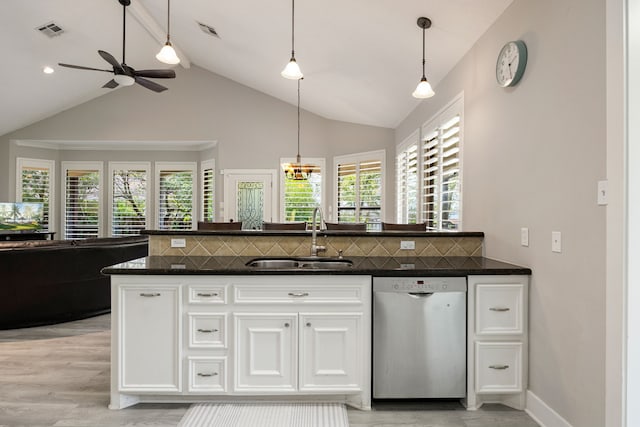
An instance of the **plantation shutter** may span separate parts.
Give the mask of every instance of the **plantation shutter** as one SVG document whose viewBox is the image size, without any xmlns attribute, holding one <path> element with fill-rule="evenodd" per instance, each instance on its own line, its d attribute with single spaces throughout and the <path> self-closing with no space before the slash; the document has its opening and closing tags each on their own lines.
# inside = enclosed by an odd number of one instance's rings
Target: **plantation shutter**
<svg viewBox="0 0 640 427">
<path fill-rule="evenodd" d="M 53 181 L 53 162 L 18 158 L 19 177 L 20 181 L 18 184 L 18 199 L 24 202 L 43 203 L 43 216 L 41 226 L 42 231 L 51 231 L 51 213 L 50 208 L 53 204 L 53 193 L 52 189 Z"/>
<path fill-rule="evenodd" d="M 65 177 L 64 235 L 65 239 L 78 239 L 95 238 L 99 237 L 100 199 L 100 188 L 99 183 L 101 174 L 99 170 L 66 170 Z"/>
<path fill-rule="evenodd" d="M 397 210 L 397 220 L 401 223 L 416 223 L 417 215 L 418 175 L 418 144 L 412 144 L 400 152 L 397 157 L 397 193 L 398 197 Z"/>
<path fill-rule="evenodd" d="M 148 181 L 148 170 L 145 168 L 136 168 L 128 169 L 115 167 L 112 171 L 111 175 L 112 183 L 112 195 L 111 234 L 115 236 L 134 235 L 139 234 L 141 230 L 147 228 L 147 203 Z"/>
<path fill-rule="evenodd" d="M 365 153 L 351 156 L 345 156 L 345 161 L 337 161 L 337 216 L 338 222 L 354 223 L 365 222 L 369 230 L 375 230 L 380 228 L 382 204 L 383 158 L 381 153 Z"/>
<path fill-rule="evenodd" d="M 357 190 L 356 192 L 357 176 L 357 167 L 356 163 L 345 163 L 337 165 L 337 174 L 338 178 L 337 185 L 337 211 L 338 222 L 343 222 L 352 223 L 356 222 Z"/>
<path fill-rule="evenodd" d="M 322 167 L 314 162 L 309 161 L 308 166 L 303 160 L 303 164 L 311 169 L 307 180 L 298 180 L 290 179 L 285 176 L 284 181 L 284 209 L 285 213 L 284 218 L 284 222 L 298 222 L 303 221 L 311 223 L 314 208 L 321 205 L 322 201 Z"/>
<path fill-rule="evenodd" d="M 193 193 L 194 175 L 193 170 L 159 170 L 159 191 L 158 198 L 159 216 L 158 221 L 160 230 L 191 230 L 193 227 Z"/>
<path fill-rule="evenodd" d="M 358 222 L 366 222 L 369 229 L 378 229 L 381 218 L 382 186 L 382 162 L 379 160 L 365 160 L 358 163 L 358 179 L 359 209 Z"/>
<path fill-rule="evenodd" d="M 215 219 L 215 201 L 214 197 L 215 189 L 215 177 L 214 168 L 211 162 L 203 162 L 202 175 L 202 221 L 213 222 Z"/>
</svg>

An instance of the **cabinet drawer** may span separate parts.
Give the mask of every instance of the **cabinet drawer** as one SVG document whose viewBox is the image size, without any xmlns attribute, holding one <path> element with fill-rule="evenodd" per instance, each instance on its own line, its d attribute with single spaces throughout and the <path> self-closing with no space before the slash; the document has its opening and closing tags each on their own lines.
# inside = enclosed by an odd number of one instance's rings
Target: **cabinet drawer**
<svg viewBox="0 0 640 427">
<path fill-rule="evenodd" d="M 188 357 L 188 392 L 206 392 L 208 393 L 217 392 L 221 393 L 226 392 L 226 357 Z"/>
<path fill-rule="evenodd" d="M 194 285 L 187 285 L 188 293 L 188 304 L 226 304 L 226 286 Z"/>
<path fill-rule="evenodd" d="M 190 313 L 189 314 L 189 348 L 227 348 L 227 334 L 226 332 L 227 318 L 226 314 Z"/>
<path fill-rule="evenodd" d="M 480 335 L 499 334 L 523 334 L 523 308 L 524 286 L 521 284 L 481 284 L 476 286 L 476 334 Z"/>
<path fill-rule="evenodd" d="M 477 342 L 475 348 L 476 353 L 475 380 L 475 389 L 476 393 L 517 393 L 522 391 L 522 343 L 516 342 L 501 343 L 489 342 Z"/>
<path fill-rule="evenodd" d="M 298 303 L 329 304 L 362 304 L 362 287 L 352 285 L 338 286 L 329 285 L 309 286 L 302 285 L 298 286 L 294 285 L 257 285 L 239 284 L 233 286 L 235 302 L 241 304 L 270 304 L 277 303 L 294 304 Z"/>
</svg>

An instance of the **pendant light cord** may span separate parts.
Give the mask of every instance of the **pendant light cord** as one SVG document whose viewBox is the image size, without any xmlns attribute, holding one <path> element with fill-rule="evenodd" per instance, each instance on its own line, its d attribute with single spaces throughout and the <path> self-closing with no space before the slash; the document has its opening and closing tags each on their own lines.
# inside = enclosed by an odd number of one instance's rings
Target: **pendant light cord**
<svg viewBox="0 0 640 427">
<path fill-rule="evenodd" d="M 125 50 L 126 30 L 126 7 L 127 6 L 123 5 L 123 32 L 122 51 L 122 63 L 124 64 L 126 63 L 125 58 Z"/>
<path fill-rule="evenodd" d="M 170 40 L 170 0 L 167 0 L 168 5 L 167 10 L 168 11 L 167 16 L 167 42 L 171 41 Z"/>
<path fill-rule="evenodd" d="M 297 151 L 298 163 L 300 160 L 300 80 L 302 79 L 298 79 L 297 82 Z"/>
<path fill-rule="evenodd" d="M 292 0 L 292 19 L 291 17 L 292 23 L 292 31 L 291 35 L 292 41 L 292 58 L 294 58 L 295 53 L 294 46 L 294 42 L 295 22 L 295 18 L 294 20 L 295 14 L 295 0 Z"/>
<path fill-rule="evenodd" d="M 422 79 L 426 80 L 425 67 L 425 62 L 426 64 L 425 57 L 425 30 L 426 30 L 423 26 L 422 31 L 423 29 L 423 49 L 422 64 L 423 72 Z"/>
</svg>

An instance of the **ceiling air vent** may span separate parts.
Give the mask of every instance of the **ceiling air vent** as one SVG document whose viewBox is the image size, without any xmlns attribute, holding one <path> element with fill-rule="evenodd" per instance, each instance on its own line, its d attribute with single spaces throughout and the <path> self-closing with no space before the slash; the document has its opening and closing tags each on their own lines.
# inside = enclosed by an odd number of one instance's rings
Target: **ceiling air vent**
<svg viewBox="0 0 640 427">
<path fill-rule="evenodd" d="M 220 38 L 219 34 L 218 34 L 214 28 L 206 24 L 196 21 L 202 31 L 207 34 L 215 37 Z"/>
<path fill-rule="evenodd" d="M 36 26 L 36 30 L 40 31 L 41 33 L 46 35 L 49 37 L 54 37 L 59 35 L 63 33 L 64 31 L 60 26 L 53 22 L 51 22 L 37 27 Z"/>
</svg>

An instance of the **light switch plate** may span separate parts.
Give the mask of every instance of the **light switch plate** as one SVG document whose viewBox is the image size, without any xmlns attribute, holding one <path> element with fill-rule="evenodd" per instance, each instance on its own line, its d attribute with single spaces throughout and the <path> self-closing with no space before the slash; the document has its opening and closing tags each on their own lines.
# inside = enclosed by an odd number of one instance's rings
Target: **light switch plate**
<svg viewBox="0 0 640 427">
<path fill-rule="evenodd" d="M 552 252 L 561 253 L 562 249 L 561 232 L 557 231 L 552 231 Z"/>
<path fill-rule="evenodd" d="M 400 249 L 403 250 L 415 250 L 415 241 L 401 241 L 400 244 Z"/>
<path fill-rule="evenodd" d="M 521 229 L 520 238 L 520 242 L 521 246 L 528 247 L 529 245 L 529 232 L 528 228 L 524 227 L 522 228 Z"/>
<path fill-rule="evenodd" d="M 600 205 L 607 205 L 608 203 L 608 181 L 606 180 L 600 180 L 602 181 L 598 181 L 598 185 L 597 204 Z"/>
<path fill-rule="evenodd" d="M 186 239 L 182 238 L 172 238 L 171 241 L 171 247 L 174 248 L 182 248 L 186 247 Z"/>
</svg>

